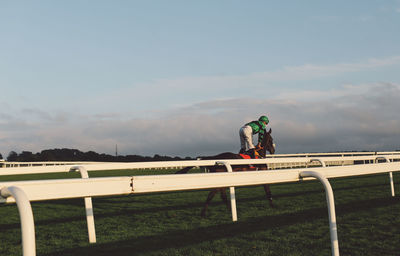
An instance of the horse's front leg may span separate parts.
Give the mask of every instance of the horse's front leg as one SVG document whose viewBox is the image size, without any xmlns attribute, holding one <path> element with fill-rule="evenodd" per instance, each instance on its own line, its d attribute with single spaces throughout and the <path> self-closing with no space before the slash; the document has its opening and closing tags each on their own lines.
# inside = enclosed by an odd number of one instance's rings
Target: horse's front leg
<svg viewBox="0 0 400 256">
<path fill-rule="evenodd" d="M 208 206 L 210 202 L 213 198 L 217 192 L 219 190 L 217 189 L 213 189 L 208 195 L 206 202 L 201 212 L 201 217 L 206 217 L 206 212 L 208 208 Z"/>
<path fill-rule="evenodd" d="M 271 207 L 275 207 L 274 206 L 272 199 L 272 194 L 270 188 L 268 184 L 264 184 L 263 186 L 266 194 L 267 200 L 268 200 Z"/>
</svg>

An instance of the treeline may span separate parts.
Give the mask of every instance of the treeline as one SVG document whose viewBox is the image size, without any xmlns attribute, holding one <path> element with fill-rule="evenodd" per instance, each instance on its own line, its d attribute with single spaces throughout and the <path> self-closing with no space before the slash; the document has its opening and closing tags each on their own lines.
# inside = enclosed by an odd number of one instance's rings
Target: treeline
<svg viewBox="0 0 400 256">
<path fill-rule="evenodd" d="M 152 157 L 148 156 L 135 155 L 117 156 L 102 153 L 102 154 L 97 153 L 93 151 L 83 152 L 76 149 L 71 149 L 64 148 L 60 149 L 50 149 L 44 150 L 39 153 L 33 153 L 29 151 L 22 151 L 19 155 L 17 152 L 13 151 L 10 152 L 6 160 L 9 161 L 26 162 L 49 161 L 89 161 L 112 162 L 135 162 L 158 161 L 168 161 L 189 160 L 192 158 L 188 157 L 184 158 L 178 157 L 162 156 L 157 154 Z M 0 159 L 2 158 L 0 153 Z"/>
</svg>

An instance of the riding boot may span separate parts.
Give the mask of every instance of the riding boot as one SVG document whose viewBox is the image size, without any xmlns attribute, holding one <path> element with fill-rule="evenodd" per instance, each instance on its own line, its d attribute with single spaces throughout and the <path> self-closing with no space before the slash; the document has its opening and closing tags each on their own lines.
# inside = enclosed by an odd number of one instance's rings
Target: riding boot
<svg viewBox="0 0 400 256">
<path fill-rule="evenodd" d="M 253 159 L 257 158 L 255 156 L 255 149 L 253 148 L 248 150 L 249 156 Z"/>
<path fill-rule="evenodd" d="M 255 155 L 255 150 L 253 147 L 251 150 L 250 148 L 247 152 L 251 159 L 255 159 L 256 158 Z M 256 169 L 256 168 L 252 163 L 251 165 L 250 163 L 249 168 L 252 170 Z"/>
<path fill-rule="evenodd" d="M 246 152 L 247 151 L 243 148 L 241 148 L 239 152 L 239 154 L 242 154 Z"/>
</svg>

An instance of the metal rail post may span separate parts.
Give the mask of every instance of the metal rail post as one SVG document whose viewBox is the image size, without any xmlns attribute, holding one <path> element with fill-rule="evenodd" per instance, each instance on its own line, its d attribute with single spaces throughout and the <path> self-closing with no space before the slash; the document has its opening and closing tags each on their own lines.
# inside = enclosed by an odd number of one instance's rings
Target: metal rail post
<svg viewBox="0 0 400 256">
<path fill-rule="evenodd" d="M 14 186 L 9 187 L 5 187 L 1 188 L 0 193 L 1 197 L 7 198 L 7 197 L 11 196 L 15 199 L 17 207 L 19 212 L 21 224 L 22 242 L 22 250 L 24 256 L 36 256 L 35 233 L 34 220 L 31 205 L 29 200 L 27 196 L 23 190 L 19 188 Z"/>
<path fill-rule="evenodd" d="M 332 252 L 332 256 L 339 256 L 339 250 L 338 239 L 337 230 L 336 219 L 335 208 L 333 191 L 331 186 L 327 178 L 323 175 L 322 174 L 315 171 L 304 171 L 299 174 L 301 178 L 302 177 L 313 177 L 318 179 L 323 185 L 325 189 L 328 209 L 329 220 L 330 228 L 331 246 Z"/>
<path fill-rule="evenodd" d="M 231 205 L 232 219 L 234 222 L 237 221 L 237 215 L 236 202 L 235 191 L 235 187 L 230 187 L 230 193 Z M 216 164 L 224 165 L 227 169 L 228 172 L 233 172 L 232 169 L 231 165 L 229 163 L 222 161 L 220 162 L 216 162 Z"/>
<path fill-rule="evenodd" d="M 389 172 L 389 176 L 391 188 L 391 193 L 393 198 L 395 195 L 394 187 L 393 174 L 392 172 Z"/>
<path fill-rule="evenodd" d="M 86 197 L 84 198 L 85 206 L 87 223 L 88 231 L 89 242 L 92 243 L 96 243 L 96 236 L 94 218 L 92 199 L 91 197 Z M 89 178 L 87 170 L 82 166 L 74 166 L 70 168 L 70 172 L 79 171 L 81 175 L 81 176 L 84 180 Z"/>
<path fill-rule="evenodd" d="M 394 186 L 393 173 L 391 172 L 389 172 L 389 177 L 391 189 L 392 198 L 393 197 L 395 196 Z M 376 157 L 375 161 L 379 159 L 383 159 L 387 162 L 390 163 L 390 159 L 385 156 L 379 156 L 377 157 Z"/>
</svg>

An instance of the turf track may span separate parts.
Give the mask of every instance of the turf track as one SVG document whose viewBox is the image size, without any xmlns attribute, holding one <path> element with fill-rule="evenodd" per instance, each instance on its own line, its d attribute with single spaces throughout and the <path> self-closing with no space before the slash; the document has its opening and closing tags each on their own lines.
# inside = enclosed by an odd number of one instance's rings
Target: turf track
<svg viewBox="0 0 400 256">
<path fill-rule="evenodd" d="M 209 191 L 195 191 L 93 198 L 97 238 L 97 244 L 90 245 L 88 241 L 83 199 L 59 200 L 32 203 L 35 219 L 37 255 L 110 255 L 114 256 L 127 255 L 331 255 L 328 218 L 324 190 L 320 183 L 312 181 L 307 182 L 274 185 L 270 187 L 277 207 L 272 210 L 268 205 L 262 187 L 237 188 L 236 192 L 239 222 L 233 224 L 230 214 L 217 196 L 211 205 L 208 217 L 204 219 L 198 216 Z M 341 255 L 400 255 L 400 201 L 398 197 L 391 198 L 387 175 L 374 175 L 361 177 L 334 179 L 330 181 L 334 190 L 338 225 L 339 246 Z M 21 237 L 18 211 L 14 204 L 0 206 L 0 255 L 21 255 Z M 63 178 L 80 177 L 77 173 L 62 174 L 30 175 L 1 177 L 1 180 Z M 163 170 L 137 171 L 91 172 L 90 177 L 124 175 L 137 175 L 172 172 Z M 400 175 L 394 174 L 396 193 L 400 195 Z"/>
</svg>

